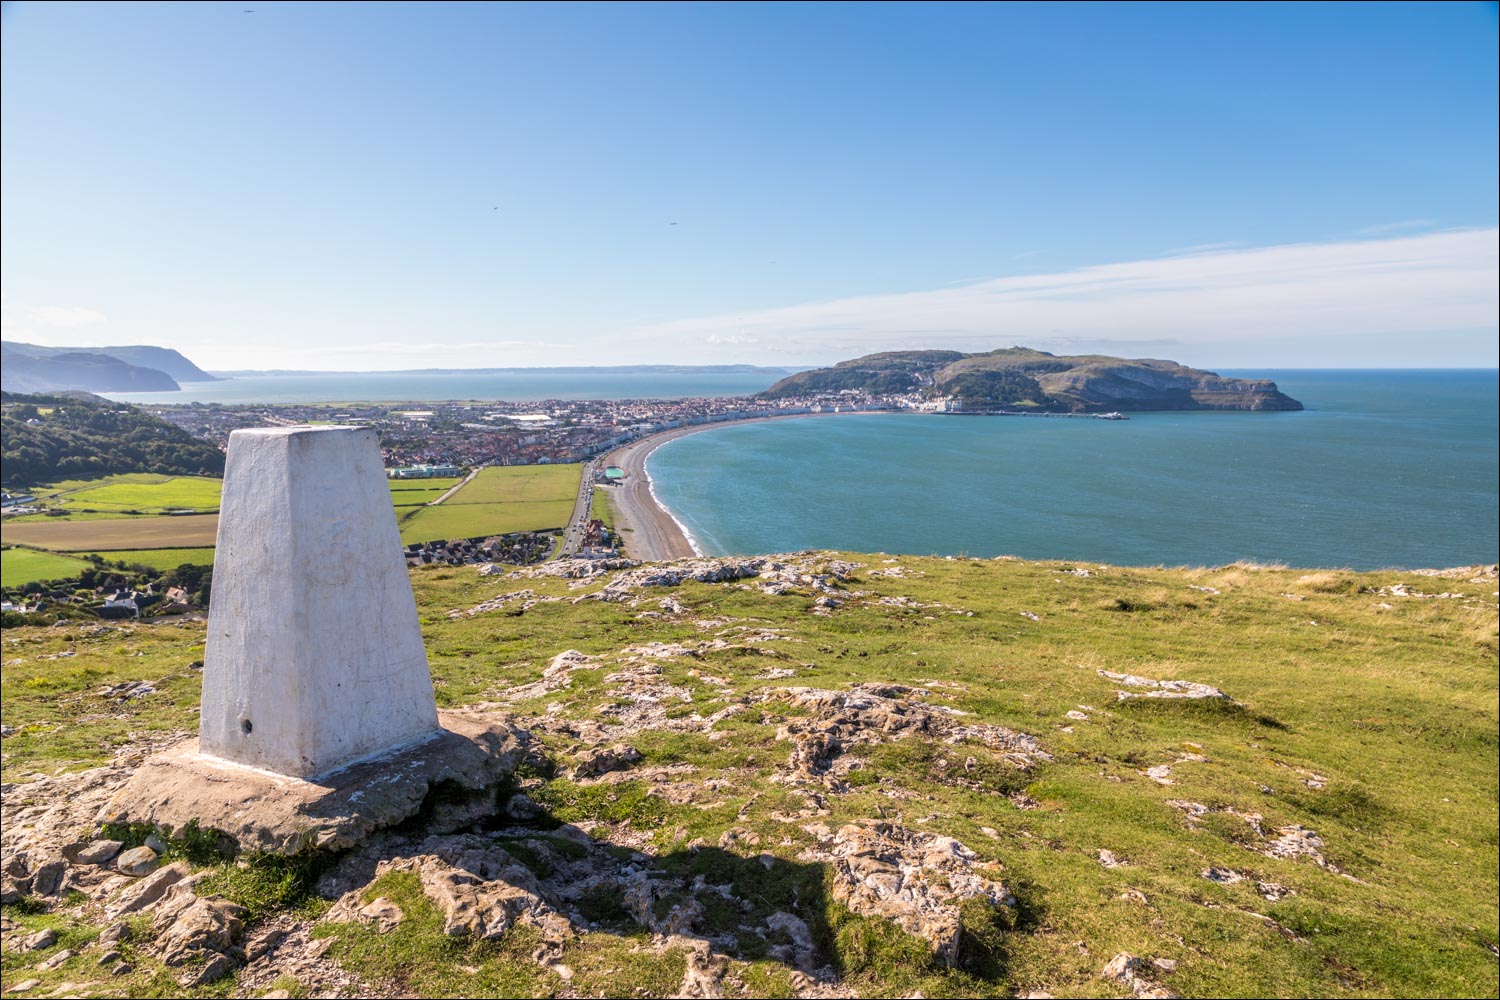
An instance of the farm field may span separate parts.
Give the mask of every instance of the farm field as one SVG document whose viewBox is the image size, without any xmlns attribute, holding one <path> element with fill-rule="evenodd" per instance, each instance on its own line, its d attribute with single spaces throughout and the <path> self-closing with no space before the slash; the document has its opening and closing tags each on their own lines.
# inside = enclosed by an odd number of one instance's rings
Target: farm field
<svg viewBox="0 0 1500 1000">
<path fill-rule="evenodd" d="M 582 464 L 493 467 L 482 469 L 478 475 L 445 504 L 466 504 L 528 502 L 566 500 L 571 503 L 576 497 L 582 473 Z"/>
<path fill-rule="evenodd" d="M 5 523 L 2 536 L 6 543 L 27 545 L 62 552 L 99 552 L 111 550 L 200 547 L 214 545 L 218 518 L 217 514 L 74 520 L 52 518 L 24 523 Z"/>
<path fill-rule="evenodd" d="M 25 548 L 6 548 L 0 554 L 0 587 L 18 587 L 34 581 L 57 579 L 76 575 L 90 565 L 82 559 Z"/>
<path fill-rule="evenodd" d="M 566 525 L 572 513 L 573 500 L 554 500 L 550 501 L 474 504 L 456 504 L 451 501 L 439 506 L 419 508 L 401 524 L 401 537 L 405 544 L 438 540 L 477 537 L 515 532 L 560 528 Z"/>
<path fill-rule="evenodd" d="M 37 491 L 38 498 L 69 512 L 93 512 L 117 516 L 128 516 L 126 512 L 147 515 L 185 509 L 215 511 L 219 505 L 222 482 L 219 478 L 141 474 L 126 474 L 91 480 L 61 482 Z"/>
<path fill-rule="evenodd" d="M 178 548 L 119 550 L 99 551 L 95 554 L 108 561 L 123 561 L 129 564 L 139 564 L 160 570 L 173 569 L 182 564 L 209 565 L 213 563 L 215 549 L 211 547 L 194 547 L 190 548 Z"/>
</svg>

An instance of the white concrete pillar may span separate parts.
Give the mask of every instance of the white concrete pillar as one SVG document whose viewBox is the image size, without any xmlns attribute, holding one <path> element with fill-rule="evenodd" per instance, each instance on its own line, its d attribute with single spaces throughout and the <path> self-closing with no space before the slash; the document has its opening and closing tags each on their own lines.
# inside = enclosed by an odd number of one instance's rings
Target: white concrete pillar
<svg viewBox="0 0 1500 1000">
<path fill-rule="evenodd" d="M 321 776 L 357 759 L 416 741 L 438 730 L 433 688 L 375 430 L 361 427 L 298 427 L 237 430 L 230 435 L 221 506 L 203 675 L 200 752 L 295 777 Z"/>
</svg>

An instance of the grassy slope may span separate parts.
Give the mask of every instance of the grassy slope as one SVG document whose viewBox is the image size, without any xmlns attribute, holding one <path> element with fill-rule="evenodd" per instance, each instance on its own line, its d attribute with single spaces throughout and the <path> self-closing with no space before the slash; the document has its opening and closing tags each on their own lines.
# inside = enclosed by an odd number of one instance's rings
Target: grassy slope
<svg viewBox="0 0 1500 1000">
<path fill-rule="evenodd" d="M 864 779 L 828 799 L 827 825 L 883 815 L 954 837 L 1002 865 L 1021 915 L 974 969 L 943 973 L 925 966 L 900 935 L 829 909 L 824 927 L 849 984 L 861 995 L 1003 995 L 1043 988 L 1059 995 L 1121 995 L 1097 971 L 1119 950 L 1179 960 L 1166 984 L 1185 995 L 1495 995 L 1496 920 L 1497 682 L 1494 586 L 1406 576 L 1266 570 L 1096 569 L 1085 579 L 1061 572 L 1072 564 L 900 558 L 909 579 L 870 578 L 883 557 L 863 555 L 857 589 L 944 603 L 948 608 L 848 606 L 825 618 L 809 616 L 810 595 L 771 597 L 732 586 L 687 585 L 675 591 L 694 617 L 718 616 L 788 630 L 782 659 L 737 649 L 662 662 L 663 681 L 690 689 L 704 714 L 727 699 L 783 684 L 838 688 L 860 679 L 928 684 L 933 701 L 1040 737 L 1057 759 L 1031 774 L 984 778 L 978 791 L 944 778 L 970 752 L 987 768 L 983 750 L 904 740 L 861 751 Z M 3 722 L 19 731 L 4 739 L 3 781 L 100 762 L 135 731 L 193 727 L 204 626 L 181 625 L 85 631 L 20 628 L 4 632 Z M 565 648 L 610 655 L 633 643 L 701 638 L 689 620 L 641 620 L 631 607 L 596 602 L 543 604 L 518 617 L 499 612 L 452 620 L 446 612 L 519 588 L 575 597 L 561 581 L 496 581 L 463 569 L 432 568 L 413 575 L 440 706 L 475 704 L 538 677 L 550 658 Z M 601 819 L 634 827 L 658 866 L 685 864 L 684 845 L 736 826 L 760 834 L 759 850 L 793 860 L 810 837 L 772 814 L 802 800 L 768 778 L 788 758 L 774 719 L 752 711 L 719 723 L 715 736 L 647 731 L 630 737 L 650 766 L 686 762 L 734 781 L 718 803 L 671 805 L 636 782 L 592 788 L 555 778 L 533 794 L 563 820 Z M 341 927 L 335 957 L 371 980 L 409 983 L 424 995 L 467 995 L 477 987 L 514 995 L 664 995 L 680 982 L 681 953 L 653 956 L 640 932 L 593 933 L 569 945 L 570 985 L 523 962 L 525 935 L 484 946 L 445 939 L 412 885 L 381 884 L 413 917 L 393 936 Z M 1358 882 L 1308 861 L 1269 859 L 1247 823 L 1223 813 L 1191 826 L 1170 798 L 1263 814 L 1265 830 L 1300 823 L 1323 835 L 1327 859 Z M 1099 667 L 1157 678 L 1184 678 L 1220 686 L 1243 704 L 1117 702 Z M 571 687 L 518 707 L 539 715 L 554 701 L 567 718 L 596 718 L 612 704 L 606 670 L 577 672 Z M 752 994 L 785 993 L 787 970 L 752 956 L 735 968 Z M 1216 885 L 1200 875 L 1216 864 L 1290 887 L 1296 894 L 1269 903 L 1250 884 Z M 92 694 L 102 683 L 141 678 L 162 682 L 160 694 L 116 706 Z M 1423 600 L 1358 592 L 1401 580 L 1424 592 L 1462 591 L 1471 599 Z M 87 979 L 93 957 L 85 953 L 43 980 Z M 119 988 L 146 991 L 155 967 L 146 958 Z M 1174 786 L 1157 785 L 1141 772 L 1170 763 Z M 795 677 L 767 682 L 755 674 L 797 664 Z M 1095 855 L 1111 849 L 1126 865 L 1106 870 Z M 1040 808 L 1018 809 L 1007 793 L 1022 790 Z M 548 749 L 565 761 L 573 740 L 558 740 Z M 21 959 L 6 956 L 7 980 L 20 977 Z M 698 673 L 728 679 L 728 692 L 703 682 Z M 1308 787 L 1306 771 L 1327 778 L 1323 789 Z M 1208 760 L 1178 763 L 1188 749 Z"/>
</svg>

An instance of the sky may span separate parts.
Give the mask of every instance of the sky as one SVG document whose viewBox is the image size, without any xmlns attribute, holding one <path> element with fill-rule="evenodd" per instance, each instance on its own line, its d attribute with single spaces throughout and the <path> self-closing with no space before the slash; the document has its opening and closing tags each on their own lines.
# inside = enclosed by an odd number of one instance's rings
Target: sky
<svg viewBox="0 0 1500 1000">
<path fill-rule="evenodd" d="M 296 368 L 337 370 L 636 363 L 814 365 L 896 347 L 983 350 L 1019 344 L 1056 352 L 1165 357 L 1204 367 L 1495 367 L 1500 304 L 1496 4 L 748 4 L 706 5 L 312 4 L 238 0 L 231 4 L 7 3 L 0 7 L 0 323 L 6 340 L 64 346 L 146 343 L 176 348 L 207 369 Z"/>
</svg>

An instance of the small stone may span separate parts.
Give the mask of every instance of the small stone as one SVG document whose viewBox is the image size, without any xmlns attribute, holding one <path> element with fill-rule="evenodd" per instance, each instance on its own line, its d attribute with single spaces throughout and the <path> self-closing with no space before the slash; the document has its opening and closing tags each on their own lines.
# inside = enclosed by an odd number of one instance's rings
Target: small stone
<svg viewBox="0 0 1500 1000">
<path fill-rule="evenodd" d="M 253 962 L 274 951 L 286 937 L 288 933 L 287 929 L 277 928 L 269 928 L 256 934 L 249 939 L 245 946 L 247 962 Z"/>
<path fill-rule="evenodd" d="M 168 845 L 158 834 L 152 833 L 145 838 L 144 842 L 144 846 L 149 847 L 159 855 L 164 854 L 167 850 Z"/>
<path fill-rule="evenodd" d="M 129 974 L 134 971 L 134 967 L 128 963 L 121 963 L 112 969 L 112 974 L 118 976 Z"/>
<path fill-rule="evenodd" d="M 116 861 L 116 868 L 120 873 L 133 877 L 140 877 L 151 873 L 156 867 L 159 857 L 158 852 L 147 846 L 142 846 L 123 852 Z"/>
<path fill-rule="evenodd" d="M 1134 980 L 1141 965 L 1140 959 L 1128 953 L 1123 952 L 1118 954 L 1108 962 L 1100 973 L 1101 978 L 1114 980 L 1121 983 L 1128 984 Z"/>
<path fill-rule="evenodd" d="M 1167 958 L 1156 958 L 1152 960 L 1152 965 L 1156 968 L 1164 972 L 1174 972 L 1179 964 L 1176 960 Z"/>
<path fill-rule="evenodd" d="M 229 956 L 221 953 L 216 953 L 202 966 L 177 979 L 178 984 L 186 989 L 210 984 L 222 978 L 233 970 L 235 963 Z"/>
<path fill-rule="evenodd" d="M 105 928 L 98 937 L 97 942 L 102 948 L 112 948 L 119 943 L 129 939 L 131 935 L 129 927 L 123 923 L 115 923 Z"/>
<path fill-rule="evenodd" d="M 30 991 L 40 985 L 42 981 L 39 979 L 31 978 L 18 983 L 6 990 L 7 993 L 21 993 Z"/>
<path fill-rule="evenodd" d="M 117 950 L 111 950 L 100 956 L 97 962 L 98 965 L 103 966 L 111 964 L 118 961 L 122 958 L 122 954 Z"/>
<path fill-rule="evenodd" d="M 264 1000 L 291 1000 L 291 993 L 285 989 L 275 989 L 267 992 L 261 995 Z"/>
<path fill-rule="evenodd" d="M 70 851 L 65 850 L 64 854 L 77 864 L 104 866 L 119 853 L 123 846 L 119 840 L 101 839 L 86 844 L 80 845 Z"/>
<path fill-rule="evenodd" d="M 19 950 L 24 951 L 30 951 L 48 948 L 57 942 L 56 930 L 47 927 L 22 940 Z"/>
<path fill-rule="evenodd" d="M 37 971 L 49 971 L 60 966 L 72 958 L 75 953 L 70 949 L 63 949 L 48 958 L 36 966 Z"/>
<path fill-rule="evenodd" d="M 67 872 L 68 866 L 64 860 L 56 860 L 40 866 L 32 877 L 31 892 L 36 895 L 46 897 L 56 896 L 59 891 L 64 877 Z"/>
</svg>

